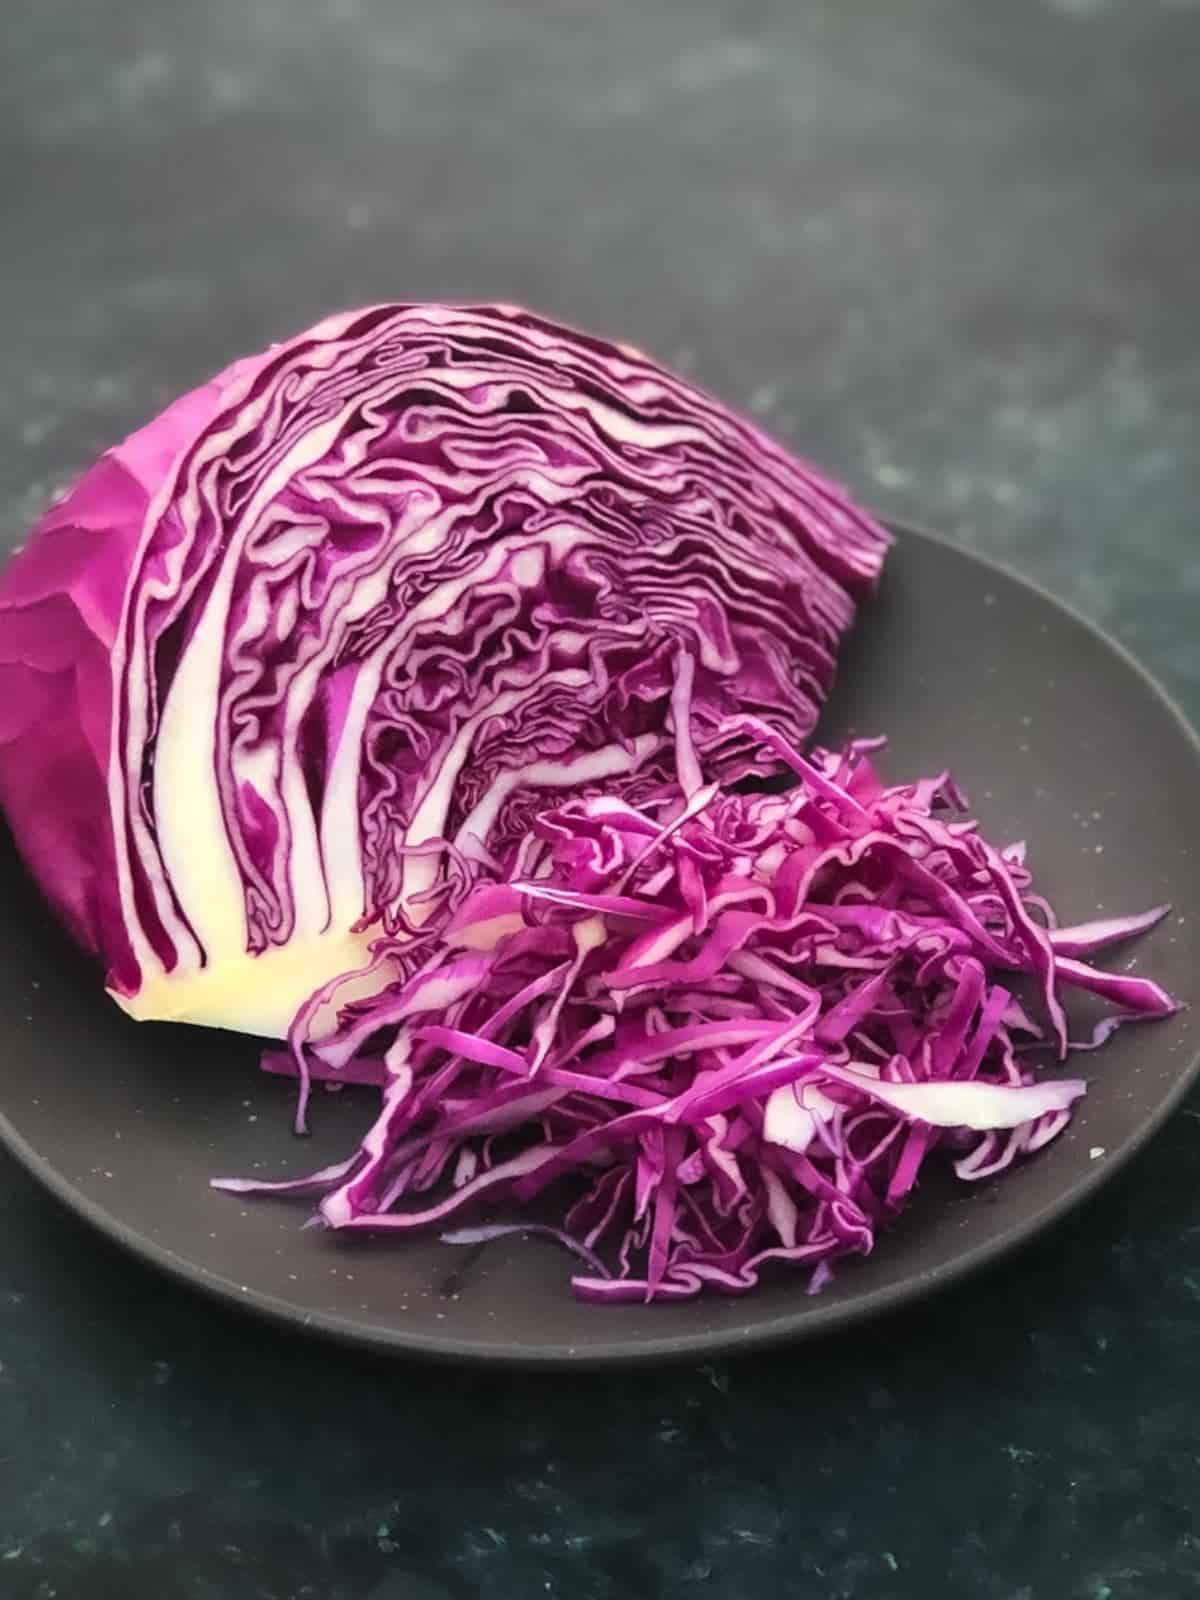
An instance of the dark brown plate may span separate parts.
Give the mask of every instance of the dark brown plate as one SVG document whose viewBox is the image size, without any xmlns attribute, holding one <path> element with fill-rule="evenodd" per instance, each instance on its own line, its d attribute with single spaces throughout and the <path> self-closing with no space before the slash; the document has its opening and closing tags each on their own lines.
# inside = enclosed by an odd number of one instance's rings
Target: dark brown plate
<svg viewBox="0 0 1200 1600">
<path fill-rule="evenodd" d="M 656 1306 L 593 1307 L 572 1300 L 567 1257 L 542 1239 L 506 1239 L 472 1252 L 430 1240 L 348 1240 L 301 1227 L 303 1206 L 238 1200 L 209 1189 L 209 1175 L 310 1169 L 343 1153 L 371 1115 L 371 1097 L 318 1095 L 311 1140 L 290 1136 L 291 1090 L 257 1072 L 253 1043 L 233 1035 L 128 1023 L 103 996 L 95 973 L 65 946 L 6 843 L 0 847 L 0 1003 L 4 1020 L 0 1137 L 33 1174 L 80 1215 L 148 1261 L 212 1294 L 286 1322 L 373 1346 L 446 1357 L 505 1362 L 594 1363 L 709 1354 L 828 1331 L 875 1316 L 995 1260 L 1091 1194 L 1146 1141 L 1180 1099 L 1198 1069 L 1195 1013 L 1123 1031 L 1099 1055 L 1078 1058 L 1093 1087 L 1065 1137 L 995 1185 L 968 1186 L 932 1177 L 871 1259 L 845 1263 L 829 1291 L 810 1299 L 802 1276 L 779 1276 L 748 1297 Z M 893 743 L 884 768 L 897 779 L 952 763 L 993 837 L 1026 837 L 1037 876 L 1070 919 L 1173 900 L 1176 909 L 1166 926 L 1119 956 L 1152 973 L 1183 999 L 1192 999 L 1200 963 L 1200 745 L 1174 706 L 1121 649 L 1026 583 L 932 537 L 902 532 L 881 593 L 851 642 L 823 733 L 887 731 Z"/>
</svg>

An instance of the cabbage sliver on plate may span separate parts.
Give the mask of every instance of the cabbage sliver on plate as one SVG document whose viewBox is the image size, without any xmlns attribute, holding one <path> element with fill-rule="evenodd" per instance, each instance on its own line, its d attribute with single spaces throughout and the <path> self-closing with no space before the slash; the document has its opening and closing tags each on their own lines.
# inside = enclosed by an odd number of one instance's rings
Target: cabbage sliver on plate
<svg viewBox="0 0 1200 1600">
<path fill-rule="evenodd" d="M 364 961 L 372 936 L 427 924 L 465 861 L 486 866 L 544 790 L 600 783 L 621 794 L 662 776 L 675 658 L 683 648 L 694 662 L 693 737 L 713 775 L 732 782 L 763 770 L 759 747 L 730 728 L 733 712 L 754 712 L 800 743 L 811 734 L 856 597 L 876 581 L 889 539 L 838 491 L 751 425 L 639 354 L 506 307 L 383 306 L 341 315 L 222 373 L 105 456 L 46 517 L 0 582 L 0 800 L 28 866 L 76 938 L 102 960 L 111 992 L 133 1017 L 188 1020 L 280 1037 L 313 990 Z"/>
<path fill-rule="evenodd" d="M 1049 1149 L 983 1186 L 963 1184 L 945 1162 L 928 1166 L 905 1211 L 873 1253 L 843 1266 L 822 1293 L 810 1297 L 805 1272 L 764 1272 L 754 1293 L 602 1308 L 573 1298 L 569 1284 L 579 1265 L 555 1243 L 537 1235 L 450 1248 L 432 1231 L 392 1242 L 299 1227 L 304 1209 L 232 1198 L 208 1188 L 213 1173 L 294 1177 L 345 1160 L 376 1116 L 372 1091 L 313 1092 L 308 1140 L 292 1135 L 295 1082 L 258 1071 L 258 1044 L 209 1029 L 133 1025 L 99 992 L 94 967 L 66 943 L 10 848 L 0 855 L 0 986 L 8 1039 L 0 1090 L 0 1136 L 40 1179 L 96 1226 L 162 1269 L 222 1298 L 290 1323 L 374 1346 L 488 1361 L 607 1362 L 708 1354 L 845 1327 L 950 1282 L 1026 1240 L 1106 1182 L 1162 1122 L 1196 1076 L 1195 1009 L 1187 1009 L 1163 1026 L 1128 1027 L 1066 1070 L 1089 1083 L 1070 1124 Z M 893 741 L 877 760 L 887 776 L 934 771 L 949 745 L 988 838 L 1029 839 L 1041 886 L 1072 923 L 1171 899 L 1175 910 L 1142 947 L 1133 944 L 1106 963 L 1117 972 L 1145 970 L 1181 1000 L 1194 1000 L 1200 875 L 1192 824 L 1200 791 L 1200 761 L 1193 736 L 1176 711 L 1121 651 L 1035 590 L 934 539 L 901 532 L 867 626 L 853 634 L 818 739 L 834 748 L 856 729 L 888 727 Z M 1096 1017 L 1086 996 L 1070 1000 L 1072 1033 L 1087 1034 Z M 1028 1308 L 1037 1317 L 1036 1275 Z"/>
<path fill-rule="evenodd" d="M 221 1178 L 215 1186 L 237 1195 L 318 1198 L 314 1220 L 331 1229 L 397 1235 L 455 1224 L 445 1240 L 472 1246 L 528 1231 L 530 1202 L 558 1200 L 557 1219 L 537 1225 L 580 1261 L 572 1288 L 588 1300 L 625 1303 L 753 1291 L 764 1268 L 808 1268 L 813 1293 L 827 1287 L 841 1258 L 871 1253 L 935 1158 L 951 1157 L 961 1180 L 987 1179 L 1060 1137 L 1088 1085 L 1036 1072 L 1034 1058 L 1092 1051 L 1128 1022 L 1167 1018 L 1177 1007 L 1153 980 L 1096 966 L 1093 958 L 1163 922 L 1170 908 L 1064 926 L 1037 888 L 1018 844 L 999 851 L 979 831 L 949 775 L 887 787 L 877 774 L 873 742 L 805 756 L 753 718 L 746 727 L 786 761 L 797 781 L 786 792 L 736 791 L 705 782 L 689 738 L 687 658 L 676 669 L 676 775 L 636 806 L 602 794 L 568 799 L 536 816 L 496 878 L 464 889 L 442 934 L 385 948 L 395 972 L 380 993 L 339 1006 L 335 1030 L 313 1040 L 309 1007 L 268 1069 L 298 1077 L 298 1129 L 305 1129 L 312 1085 L 370 1084 L 380 1093 L 376 1122 L 343 1161 L 297 1178 Z M 1112 1007 L 1085 1038 L 1073 1039 L 1064 1003 L 1071 990 L 1095 995 Z M 468 1224 L 482 1204 L 499 1210 L 501 1220 Z"/>
</svg>

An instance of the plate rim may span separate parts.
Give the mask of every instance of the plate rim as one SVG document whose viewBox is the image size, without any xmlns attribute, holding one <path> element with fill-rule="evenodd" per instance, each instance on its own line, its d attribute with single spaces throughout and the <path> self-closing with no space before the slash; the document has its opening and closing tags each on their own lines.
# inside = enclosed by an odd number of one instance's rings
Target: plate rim
<svg viewBox="0 0 1200 1600">
<path fill-rule="evenodd" d="M 31 1145 L 0 1105 L 0 1142 L 27 1173 L 69 1211 L 131 1257 L 201 1296 L 295 1333 L 317 1336 L 356 1350 L 441 1363 L 528 1370 L 630 1367 L 740 1354 L 823 1337 L 835 1331 L 870 1323 L 963 1283 L 1035 1241 L 1082 1206 L 1135 1160 L 1174 1114 L 1200 1076 L 1200 1048 L 1198 1044 L 1161 1101 L 1122 1146 L 1035 1213 L 941 1265 L 849 1300 L 807 1305 L 748 1328 L 675 1332 L 629 1344 L 618 1337 L 583 1347 L 560 1343 L 539 1346 L 483 1344 L 476 1340 L 358 1324 L 351 1315 L 320 1311 L 302 1312 L 285 1299 L 214 1272 L 159 1243 L 88 1196 Z M 975 550 L 958 539 L 903 520 L 887 519 L 886 525 L 899 541 L 918 540 L 947 550 L 1019 586 L 1072 620 L 1132 671 L 1174 724 L 1200 769 L 1200 732 L 1174 697 L 1120 639 L 1034 579 L 995 556 Z"/>
</svg>

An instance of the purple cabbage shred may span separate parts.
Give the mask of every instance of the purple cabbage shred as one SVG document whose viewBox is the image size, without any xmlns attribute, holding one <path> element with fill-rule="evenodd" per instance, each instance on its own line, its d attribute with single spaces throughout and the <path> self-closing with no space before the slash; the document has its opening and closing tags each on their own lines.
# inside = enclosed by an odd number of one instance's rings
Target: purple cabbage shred
<svg viewBox="0 0 1200 1600">
<path fill-rule="evenodd" d="M 1064 996 L 1088 990 L 1116 1009 L 1081 1047 L 1095 1046 L 1123 1019 L 1167 1017 L 1176 1003 L 1151 981 L 1097 970 L 1084 957 L 1150 927 L 1164 911 L 1059 929 L 1018 849 L 996 849 L 960 811 L 964 800 L 948 775 L 885 788 L 871 759 L 878 740 L 803 755 L 767 726 L 741 716 L 728 735 L 750 733 L 797 781 L 786 793 L 744 792 L 705 782 L 688 731 L 690 662 L 677 666 L 675 777 L 631 802 L 592 788 L 536 812 L 501 862 L 467 880 L 419 941 L 381 937 L 374 954 L 388 980 L 376 994 L 338 1006 L 336 990 L 301 1015 L 289 1052 L 271 1051 L 263 1066 L 311 1081 L 372 1085 L 381 1098 L 374 1126 L 344 1162 L 299 1180 L 216 1180 L 239 1194 L 315 1193 L 319 1221 L 333 1230 L 402 1233 L 428 1229 L 463 1244 L 530 1232 L 553 1236 L 577 1257 L 576 1294 L 593 1302 L 653 1301 L 749 1291 L 772 1262 L 804 1267 L 813 1293 L 827 1286 L 839 1258 L 865 1254 L 908 1202 L 927 1164 L 948 1156 L 960 1179 L 992 1178 L 1061 1134 L 1086 1083 L 1032 1069 L 1033 1051 L 1071 1052 Z"/>
</svg>

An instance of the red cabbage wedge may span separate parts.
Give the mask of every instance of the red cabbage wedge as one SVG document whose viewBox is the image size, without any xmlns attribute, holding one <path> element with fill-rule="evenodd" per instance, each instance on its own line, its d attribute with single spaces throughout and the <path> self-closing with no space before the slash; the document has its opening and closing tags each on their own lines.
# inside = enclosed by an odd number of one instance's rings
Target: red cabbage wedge
<svg viewBox="0 0 1200 1600">
<path fill-rule="evenodd" d="M 777 756 L 737 719 L 752 714 L 797 745 L 810 735 L 855 598 L 876 580 L 889 540 L 881 528 L 759 430 L 634 350 L 585 336 L 514 308 L 386 305 L 339 315 L 223 372 L 106 454 L 50 512 L 0 579 L 0 798 L 25 861 L 75 937 L 102 960 L 111 992 L 134 1017 L 191 1020 L 281 1037 L 308 996 L 365 961 L 373 937 L 432 927 L 465 883 L 506 858 L 552 789 L 651 793 L 669 768 L 678 660 L 689 662 L 690 743 L 708 773 L 726 783 L 775 767 Z"/>
</svg>

